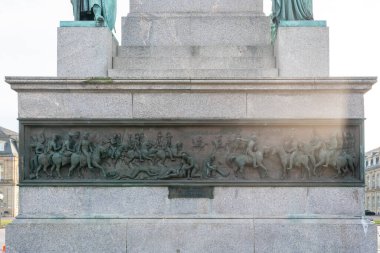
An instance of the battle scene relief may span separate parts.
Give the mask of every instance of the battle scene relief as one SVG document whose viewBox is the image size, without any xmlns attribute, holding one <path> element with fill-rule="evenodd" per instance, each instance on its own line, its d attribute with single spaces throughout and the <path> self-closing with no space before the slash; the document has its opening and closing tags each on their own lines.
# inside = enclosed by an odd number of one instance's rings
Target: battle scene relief
<svg viewBox="0 0 380 253">
<path fill-rule="evenodd" d="M 333 182 L 347 181 L 352 182 L 360 180 L 360 126 L 310 125 L 302 125 L 290 126 L 277 124 L 272 126 L 264 125 L 226 125 L 132 126 L 109 127 L 105 126 L 75 126 L 71 127 L 53 126 L 46 127 L 28 126 L 25 131 L 23 181 L 99 181 L 148 182 L 152 181 L 173 182 L 268 182 L 306 182 L 310 181 Z"/>
</svg>

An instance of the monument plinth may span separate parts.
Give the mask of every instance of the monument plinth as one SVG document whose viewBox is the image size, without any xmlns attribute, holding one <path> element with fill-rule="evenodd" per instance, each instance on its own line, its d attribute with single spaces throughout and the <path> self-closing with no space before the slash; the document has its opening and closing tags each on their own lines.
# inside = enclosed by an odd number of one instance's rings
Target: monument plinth
<svg viewBox="0 0 380 253">
<path fill-rule="evenodd" d="M 296 69 L 283 69 L 287 73 L 295 73 L 293 77 L 281 77 L 282 69 L 273 53 L 281 54 L 281 64 L 287 61 L 303 62 L 303 53 L 290 60 L 286 51 L 289 46 L 281 41 L 284 37 L 278 27 L 278 47 L 271 44 L 270 19 L 262 14 L 262 1 L 204 1 L 131 1 L 131 13 L 123 19 L 123 39 L 106 74 L 103 69 L 93 75 L 86 70 L 97 61 L 84 62 L 79 71 L 77 56 L 67 57 L 77 64 L 75 69 L 66 64 L 58 66 L 71 74 L 54 78 L 36 77 L 7 77 L 6 81 L 18 92 L 22 165 L 20 169 L 20 215 L 6 230 L 7 252 L 54 252 L 62 249 L 77 252 L 374 252 L 376 248 L 376 227 L 360 216 L 364 215 L 364 130 L 364 95 L 377 80 L 371 77 L 322 77 L 329 71 L 303 72 L 298 75 Z M 62 42 L 72 38 L 83 29 L 99 29 L 99 40 L 105 27 L 70 27 L 70 33 L 59 37 Z M 106 62 L 114 51 L 109 34 L 103 34 L 107 41 L 98 57 Z M 325 47 L 319 55 L 323 62 L 328 55 Z M 80 43 L 74 42 L 79 51 L 85 50 Z M 311 54 L 305 46 L 305 54 Z M 59 45 L 58 51 L 66 49 Z"/>
</svg>

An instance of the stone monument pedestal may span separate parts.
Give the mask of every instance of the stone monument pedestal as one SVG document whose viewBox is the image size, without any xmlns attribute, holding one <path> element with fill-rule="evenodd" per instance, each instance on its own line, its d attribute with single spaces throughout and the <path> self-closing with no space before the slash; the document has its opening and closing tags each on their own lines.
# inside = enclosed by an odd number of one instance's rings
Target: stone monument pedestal
<svg viewBox="0 0 380 253">
<path fill-rule="evenodd" d="M 100 252 L 174 252 L 178 253 L 283 252 L 376 252 L 376 226 L 364 218 L 364 95 L 377 80 L 371 77 L 341 78 L 328 76 L 328 32 L 326 27 L 280 27 L 275 49 L 270 40 L 270 18 L 263 15 L 261 0 L 131 0 L 131 13 L 123 19 L 122 43 L 115 51 L 115 41 L 107 28 L 91 28 L 63 27 L 58 30 L 58 77 L 7 77 L 6 81 L 18 92 L 20 129 L 20 212 L 15 221 L 7 226 L 6 237 L 7 252 Z"/>
<path fill-rule="evenodd" d="M 325 21 L 282 21 L 278 27 L 277 36 L 274 47 L 277 65 L 279 72 L 279 76 L 284 77 L 329 77 L 329 31 Z"/>
<path fill-rule="evenodd" d="M 40 179 L 30 179 L 31 173 L 29 165 L 21 168 L 20 199 L 20 214 L 14 222 L 7 227 L 6 240 L 8 252 L 49 252 L 59 249 L 80 252 L 221 252 L 376 252 L 376 226 L 361 217 L 364 211 L 364 194 L 362 168 L 357 167 L 355 179 L 347 176 L 334 180 L 335 170 L 329 167 L 322 177 L 315 176 L 300 178 L 301 167 L 292 171 L 287 179 L 281 179 L 281 167 L 277 155 L 268 152 L 263 161 L 268 171 L 269 178 L 261 178 L 259 169 L 245 168 L 248 179 L 235 178 L 232 171 L 227 180 L 220 177 L 203 180 L 198 177 L 188 180 L 144 180 L 145 174 L 136 179 L 116 179 L 102 177 L 99 170 L 85 172 L 85 178 L 78 177 L 79 169 L 69 178 L 67 165 L 61 168 L 62 179 L 58 180 L 55 170 L 51 179 L 41 170 Z M 245 126 L 258 134 L 260 148 L 275 143 L 296 128 L 308 135 L 315 131 L 323 134 L 325 128 L 353 132 L 359 148 L 363 117 L 363 95 L 374 82 L 374 78 L 321 78 L 229 80 L 129 80 L 113 79 L 109 84 L 96 79 L 28 78 L 7 77 L 7 81 L 19 94 L 23 157 L 25 165 L 30 158 L 30 138 L 43 132 L 47 138 L 59 132 L 63 139 L 67 132 L 89 131 L 92 141 L 104 140 L 113 133 L 125 131 L 124 140 L 138 131 L 143 131 L 147 139 L 154 140 L 158 128 L 164 135 L 168 129 L 210 129 L 197 131 L 211 147 L 206 133 L 212 134 L 215 127 L 224 129 L 223 144 L 228 140 L 227 128 Z M 191 187 L 196 191 L 179 196 L 172 196 L 172 187 L 180 186 Z M 184 141 L 184 150 L 196 157 L 202 153 Z M 196 196 L 197 190 L 207 186 L 211 187 L 212 195 Z M 65 111 L 58 105 L 65 102 L 71 106 Z M 102 163 L 110 174 L 113 166 Z M 175 139 L 181 138 L 177 132 L 171 132 Z M 223 157 L 226 151 L 220 150 L 216 154 Z M 266 131 L 275 134 L 265 139 Z M 131 177 L 131 168 L 124 172 Z M 201 159 L 197 166 L 203 168 Z M 171 167 L 169 159 L 166 164 Z"/>
<path fill-rule="evenodd" d="M 69 27 L 70 22 L 64 22 L 65 26 L 61 26 L 58 30 L 57 65 L 57 75 L 61 77 L 108 77 L 108 70 L 112 68 L 112 59 L 117 53 L 118 42 L 110 30 L 106 27 L 87 27 L 73 26 Z M 72 22 L 76 25 L 88 22 Z"/>
</svg>

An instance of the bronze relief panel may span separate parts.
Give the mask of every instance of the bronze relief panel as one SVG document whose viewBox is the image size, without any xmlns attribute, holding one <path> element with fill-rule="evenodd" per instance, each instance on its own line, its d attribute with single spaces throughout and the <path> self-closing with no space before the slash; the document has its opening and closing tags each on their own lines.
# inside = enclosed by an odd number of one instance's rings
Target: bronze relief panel
<svg viewBox="0 0 380 253">
<path fill-rule="evenodd" d="M 361 160 L 362 122 L 318 121 L 292 121 L 210 122 L 148 122 L 113 122 L 109 124 L 102 122 L 74 122 L 63 124 L 56 122 L 43 123 L 23 122 L 24 143 L 23 148 L 24 163 L 21 181 L 37 183 L 52 182 L 124 182 L 149 184 L 158 182 L 169 185 L 174 183 L 189 184 L 199 183 L 204 184 L 247 184 L 285 182 L 289 183 L 306 182 L 361 182 Z"/>
</svg>

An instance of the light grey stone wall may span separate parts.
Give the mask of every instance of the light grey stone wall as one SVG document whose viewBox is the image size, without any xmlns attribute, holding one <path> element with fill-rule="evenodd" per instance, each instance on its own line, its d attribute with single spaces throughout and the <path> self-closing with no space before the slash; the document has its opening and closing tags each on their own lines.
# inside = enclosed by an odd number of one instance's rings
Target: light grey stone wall
<svg viewBox="0 0 380 253">
<path fill-rule="evenodd" d="M 335 217 L 339 216 L 358 217 L 364 215 L 364 188 L 346 187 L 339 188 L 329 187 L 324 188 L 316 187 L 216 187 L 214 191 L 214 199 L 168 199 L 168 187 L 20 187 L 20 217 L 27 218 L 93 218 L 98 216 L 107 218 L 232 218 L 301 217 Z"/>
<path fill-rule="evenodd" d="M 95 220 L 83 219 L 66 219 L 62 220 L 52 219 L 17 220 L 7 226 L 6 240 L 7 252 L 12 253 L 23 252 L 27 253 L 36 252 L 42 253 L 63 252 L 86 252 L 99 253 L 103 252 L 118 253 L 179 252 L 196 253 L 203 252 L 218 253 L 287 252 L 334 253 L 338 252 L 353 253 L 375 253 L 377 248 L 376 237 L 377 226 L 359 218 L 357 219 L 219 219 L 121 219 L 116 220 L 100 219 Z M 28 238 L 28 240 L 20 240 L 20 238 Z"/>
<path fill-rule="evenodd" d="M 218 12 L 224 13 L 225 12 L 253 12 L 263 15 L 263 0 L 236 0 L 232 1 L 228 0 L 186 0 L 182 1 L 174 0 L 130 0 L 130 12 L 133 13 L 163 13 L 161 12 L 167 13 L 174 12 L 178 13 L 185 12 L 209 12 L 213 13 Z"/>
<path fill-rule="evenodd" d="M 346 252 L 361 253 L 376 252 L 376 226 L 361 218 L 364 210 L 364 189 L 360 187 L 215 187 L 214 199 L 168 199 L 168 187 L 24 187 L 20 188 L 20 215 L 7 229 L 6 236 L 7 252 L 71 252 L 166 252 L 215 252 L 219 253 L 242 252 Z M 363 97 L 377 78 L 266 78 L 246 80 L 136 80 L 113 79 L 106 82 L 76 78 L 26 78 L 8 77 L 7 80 L 19 94 L 19 117 L 25 119 L 171 119 L 175 118 L 192 119 L 364 119 Z"/>
<path fill-rule="evenodd" d="M 275 54 L 280 77 L 329 77 L 329 27 L 279 27 L 275 44 Z"/>
<path fill-rule="evenodd" d="M 364 100 L 362 94 L 350 94 L 332 93 L 328 94 L 324 93 L 311 93 L 307 94 L 303 93 L 261 94 L 247 94 L 247 118 L 264 118 L 269 116 L 267 115 L 276 115 L 275 118 L 359 118 L 364 118 L 364 111 L 359 108 L 364 108 Z"/>
<path fill-rule="evenodd" d="M 34 92 L 30 93 L 18 93 L 19 105 L 19 116 L 23 117 L 40 118 L 132 118 L 133 113 L 132 102 L 132 94 L 118 93 L 103 93 L 99 92 L 95 93 L 73 92 L 66 92 L 62 93 L 52 92 Z"/>
<path fill-rule="evenodd" d="M 158 15 L 130 14 L 126 17 L 122 17 L 122 46 L 202 46 L 219 45 L 252 46 L 257 45 L 270 45 L 270 21 L 269 17 L 261 16 L 224 14 L 222 15 L 216 15 L 206 14 L 208 15 L 192 14 L 190 13 L 183 16 L 164 14 Z"/>
<path fill-rule="evenodd" d="M 63 77 L 108 77 L 108 69 L 112 68 L 112 57 L 116 55 L 116 50 L 118 43 L 116 39 L 108 28 L 104 27 L 64 27 L 58 28 L 57 49 L 57 75 Z"/>
<path fill-rule="evenodd" d="M 354 253 L 377 252 L 377 226 L 370 224 L 368 220 L 353 219 L 321 220 L 310 219 L 288 220 L 259 219 L 255 221 L 255 246 L 256 252 L 270 253 L 275 252 L 293 253 L 294 252 L 317 252 L 332 253 L 341 252 Z"/>
<path fill-rule="evenodd" d="M 48 118 L 99 119 L 104 118 L 127 119 L 234 119 L 328 119 L 345 118 L 360 119 L 364 118 L 364 106 L 363 93 L 369 89 L 374 79 L 369 78 L 345 79 L 334 78 L 320 79 L 291 79 L 235 80 L 147 80 L 140 81 L 126 80 L 113 80 L 108 83 L 96 82 L 91 83 L 84 79 L 44 79 L 22 80 L 9 78 L 13 88 L 18 91 L 20 118 Z"/>
<path fill-rule="evenodd" d="M 19 117 L 24 118 L 109 118 L 138 119 L 170 119 L 174 118 L 201 119 L 215 118 L 228 119 L 270 119 L 325 118 L 364 118 L 364 111 L 359 108 L 363 108 L 364 101 L 362 94 L 309 94 L 305 95 L 289 94 L 275 94 L 271 95 L 263 93 L 194 93 L 162 93 L 158 94 L 146 93 L 99 93 L 91 94 L 78 92 L 66 93 L 19 93 Z"/>
<path fill-rule="evenodd" d="M 126 236 L 126 225 L 114 220 L 23 220 L 17 220 L 13 226 L 7 227 L 6 238 L 6 251 L 12 253 L 57 253 L 62 252 L 101 253 L 106 252 L 115 253 L 126 252 L 127 243 Z"/>
</svg>

